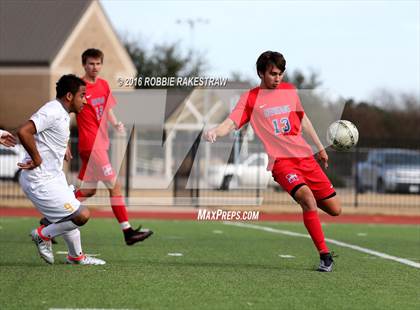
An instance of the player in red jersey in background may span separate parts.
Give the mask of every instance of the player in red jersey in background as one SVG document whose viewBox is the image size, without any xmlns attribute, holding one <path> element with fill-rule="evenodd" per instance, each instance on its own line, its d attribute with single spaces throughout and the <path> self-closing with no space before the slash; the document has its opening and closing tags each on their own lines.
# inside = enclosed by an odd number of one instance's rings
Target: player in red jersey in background
<svg viewBox="0 0 420 310">
<path fill-rule="evenodd" d="M 264 145 L 270 160 L 268 169 L 272 171 L 273 179 L 299 203 L 303 212 L 303 222 L 313 241 L 320 255 L 320 264 L 317 271 L 330 272 L 333 268 L 333 258 L 326 244 L 317 209 L 318 207 L 330 215 L 335 216 L 341 214 L 341 207 L 335 191 L 331 183 L 314 157 L 312 149 L 302 136 L 302 129 L 310 136 L 317 148 L 316 155 L 318 160 L 327 168 L 328 156 L 301 104 L 295 87 L 289 83 L 282 82 L 286 65 L 283 55 L 277 52 L 267 51 L 260 55 L 256 63 L 257 73 L 261 80 L 260 86 L 250 90 L 242 95 L 236 106 L 227 119 L 216 127 L 206 132 L 204 136 L 207 141 L 215 142 L 217 137 L 225 136 L 232 131 L 239 129 L 249 121 L 255 132 Z"/>
<path fill-rule="evenodd" d="M 150 230 L 133 229 L 130 224 L 124 199 L 122 195 L 121 186 L 109 160 L 108 153 L 109 146 L 108 127 L 108 122 L 119 132 L 125 132 L 124 125 L 118 121 L 113 112 L 112 108 L 115 104 L 107 81 L 98 77 L 103 65 L 104 54 L 100 50 L 91 48 L 82 53 L 82 62 L 85 72 L 83 79 L 86 83 L 86 94 L 87 104 L 83 110 L 77 116 L 77 120 L 79 135 L 79 153 L 82 160 L 82 167 L 79 173 L 79 179 L 82 183 L 82 187 L 76 191 L 76 197 L 81 201 L 96 194 L 97 181 L 102 181 L 108 188 L 112 210 L 120 225 L 123 231 L 126 244 L 130 245 L 144 240 L 154 233 Z"/>
</svg>

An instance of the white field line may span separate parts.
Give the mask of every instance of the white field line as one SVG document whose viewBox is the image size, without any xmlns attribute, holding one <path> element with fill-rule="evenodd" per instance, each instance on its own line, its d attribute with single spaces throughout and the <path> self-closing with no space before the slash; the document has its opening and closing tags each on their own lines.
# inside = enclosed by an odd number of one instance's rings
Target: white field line
<svg viewBox="0 0 420 310">
<path fill-rule="evenodd" d="M 394 261 L 416 268 L 420 269 L 420 263 L 415 262 L 407 259 L 394 256 L 384 253 L 380 252 L 354 245 L 332 239 L 326 238 L 325 240 L 329 243 L 348 248 L 361 252 L 380 257 L 381 258 Z M 224 222 L 224 224 L 229 225 L 248 228 L 260 230 L 273 233 L 281 234 L 289 236 L 297 237 L 310 238 L 310 235 L 304 234 L 283 230 L 276 229 L 269 227 L 250 224 L 238 222 Z"/>
<path fill-rule="evenodd" d="M 183 253 L 180 253 L 177 252 L 173 253 L 169 253 L 166 255 L 170 256 L 179 257 L 183 256 Z"/>
<path fill-rule="evenodd" d="M 291 259 L 296 257 L 292 255 L 291 255 L 279 255 L 279 257 L 284 258 Z"/>
</svg>

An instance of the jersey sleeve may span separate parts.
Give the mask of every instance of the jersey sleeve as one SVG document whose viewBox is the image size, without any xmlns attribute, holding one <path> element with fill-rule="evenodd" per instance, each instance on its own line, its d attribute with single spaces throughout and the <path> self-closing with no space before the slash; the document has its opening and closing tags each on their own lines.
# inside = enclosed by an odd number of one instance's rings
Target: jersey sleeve
<svg viewBox="0 0 420 310">
<path fill-rule="evenodd" d="M 109 96 L 108 94 L 106 101 L 107 99 L 106 105 L 107 109 L 112 109 L 114 108 L 116 104 L 116 100 L 112 93 L 110 91 Z"/>
<path fill-rule="evenodd" d="M 252 113 L 252 109 L 249 102 L 249 92 L 247 92 L 241 96 L 238 102 L 233 110 L 229 116 L 229 117 L 235 124 L 237 128 L 238 129 L 239 129 L 245 124 L 249 121 Z"/>
<path fill-rule="evenodd" d="M 304 108 L 303 107 L 301 103 L 301 102 L 297 89 L 294 89 L 295 102 L 296 106 L 296 112 L 299 118 L 300 119 L 302 120 L 305 114 Z"/>
<path fill-rule="evenodd" d="M 41 132 L 53 126 L 55 119 L 56 119 L 55 110 L 50 107 L 52 106 L 45 105 L 42 107 L 35 113 L 31 116 L 30 120 L 32 120 L 35 125 L 37 133 Z"/>
<path fill-rule="evenodd" d="M 106 92 L 106 107 L 108 110 L 114 108 L 116 104 L 116 101 L 112 93 L 108 83 L 106 80 L 102 80 L 103 82 L 103 86 Z"/>
</svg>

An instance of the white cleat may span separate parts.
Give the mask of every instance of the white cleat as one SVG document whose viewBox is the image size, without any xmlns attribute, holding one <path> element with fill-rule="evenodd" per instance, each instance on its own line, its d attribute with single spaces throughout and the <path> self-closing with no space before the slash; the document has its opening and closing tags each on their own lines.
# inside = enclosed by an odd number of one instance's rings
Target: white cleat
<svg viewBox="0 0 420 310">
<path fill-rule="evenodd" d="M 43 240 L 38 233 L 37 229 L 34 229 L 31 233 L 31 235 L 32 239 L 37 247 L 39 253 L 42 259 L 46 262 L 50 264 L 54 264 L 54 257 L 52 249 L 52 242 Z"/>
<path fill-rule="evenodd" d="M 97 258 L 85 255 L 82 255 L 82 257 L 76 258 L 75 258 L 68 256 L 66 258 L 66 262 L 67 264 L 82 265 L 105 265 L 106 263 L 105 261 Z"/>
</svg>

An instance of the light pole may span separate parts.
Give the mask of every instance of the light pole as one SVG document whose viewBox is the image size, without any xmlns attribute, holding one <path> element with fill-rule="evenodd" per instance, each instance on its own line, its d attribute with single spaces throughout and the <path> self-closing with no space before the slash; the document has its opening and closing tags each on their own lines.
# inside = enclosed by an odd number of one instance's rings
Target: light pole
<svg viewBox="0 0 420 310">
<path fill-rule="evenodd" d="M 191 53 L 194 49 L 194 33 L 196 25 L 201 24 L 209 24 L 209 19 L 197 18 L 189 18 L 185 19 L 178 19 L 177 18 L 176 23 L 182 25 L 182 24 L 186 24 L 189 28 L 190 32 L 190 51 Z"/>
</svg>

